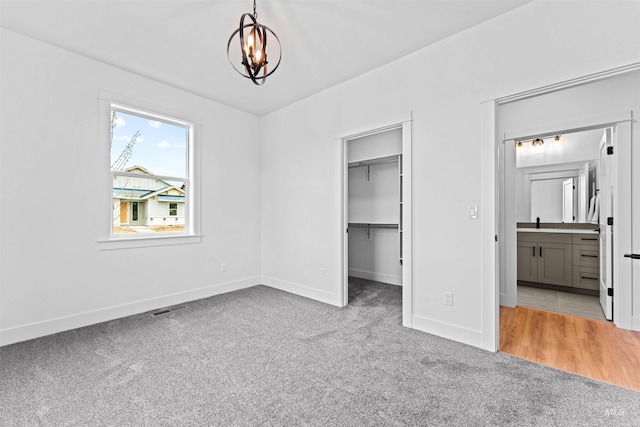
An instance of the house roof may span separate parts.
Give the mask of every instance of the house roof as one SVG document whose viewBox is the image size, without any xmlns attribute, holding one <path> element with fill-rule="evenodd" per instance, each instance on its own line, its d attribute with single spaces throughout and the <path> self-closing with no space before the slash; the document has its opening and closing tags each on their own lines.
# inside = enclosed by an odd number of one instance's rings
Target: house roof
<svg viewBox="0 0 640 427">
<path fill-rule="evenodd" d="M 149 170 L 141 166 L 137 165 L 134 165 L 123 170 L 126 172 L 133 172 L 137 170 L 145 174 L 150 175 L 152 174 Z"/>
<path fill-rule="evenodd" d="M 168 186 L 159 190 L 139 189 L 119 188 L 113 187 L 113 199 L 120 199 L 142 201 L 146 200 L 154 196 L 158 196 L 159 201 L 169 201 L 184 202 L 185 198 L 185 191 L 174 186 Z M 181 195 L 174 195 L 162 194 L 171 190 L 177 190 Z"/>
<path fill-rule="evenodd" d="M 179 202 L 183 202 L 186 200 L 185 199 L 184 195 L 180 196 L 164 195 L 159 195 L 157 200 L 164 202 L 173 202 L 171 201 Z"/>
<path fill-rule="evenodd" d="M 148 194 L 152 192 L 152 190 L 142 189 L 117 188 L 116 188 L 113 188 L 113 198 L 128 199 L 144 199 Z"/>
</svg>

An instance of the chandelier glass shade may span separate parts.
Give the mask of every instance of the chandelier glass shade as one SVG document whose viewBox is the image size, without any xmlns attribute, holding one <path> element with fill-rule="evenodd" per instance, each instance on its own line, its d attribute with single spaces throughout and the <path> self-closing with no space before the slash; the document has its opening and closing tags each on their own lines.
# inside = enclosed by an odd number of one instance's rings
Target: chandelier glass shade
<svg viewBox="0 0 640 427">
<path fill-rule="evenodd" d="M 245 13 L 241 16 L 239 27 L 231 35 L 228 41 L 227 48 L 227 55 L 232 65 L 236 71 L 245 77 L 251 79 L 257 86 L 265 83 L 267 77 L 273 74 L 280 64 L 282 53 L 280 42 L 276 34 L 268 27 L 258 22 L 255 1 L 254 2 L 254 13 Z M 274 62 L 275 66 L 269 67 L 270 63 L 271 57 L 275 58 Z M 234 52 L 234 46 L 239 46 L 239 50 Z M 236 38 L 238 41 L 239 45 L 233 43 Z M 268 41 L 272 42 L 268 46 Z M 239 64 L 236 62 L 239 58 Z"/>
</svg>

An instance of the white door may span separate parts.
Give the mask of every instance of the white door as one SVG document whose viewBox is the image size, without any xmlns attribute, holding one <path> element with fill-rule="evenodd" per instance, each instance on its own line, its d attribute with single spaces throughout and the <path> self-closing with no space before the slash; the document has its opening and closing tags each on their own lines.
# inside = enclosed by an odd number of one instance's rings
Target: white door
<svg viewBox="0 0 640 427">
<path fill-rule="evenodd" d="M 599 291 L 600 301 L 605 317 L 609 320 L 613 320 L 613 298 L 609 294 L 613 284 L 612 245 L 612 226 L 608 225 L 607 218 L 612 216 L 613 195 L 612 186 L 613 181 L 612 156 L 607 154 L 607 148 L 612 145 L 611 129 L 606 129 L 600 148 L 597 185 L 599 190 L 597 197 L 597 207 L 594 208 L 594 216 L 598 215 L 598 223 L 600 227 L 600 287 Z"/>
<path fill-rule="evenodd" d="M 562 181 L 562 210 L 563 214 L 562 223 L 573 223 L 575 219 L 574 204 L 574 191 L 575 189 L 574 178 L 570 178 Z"/>
</svg>

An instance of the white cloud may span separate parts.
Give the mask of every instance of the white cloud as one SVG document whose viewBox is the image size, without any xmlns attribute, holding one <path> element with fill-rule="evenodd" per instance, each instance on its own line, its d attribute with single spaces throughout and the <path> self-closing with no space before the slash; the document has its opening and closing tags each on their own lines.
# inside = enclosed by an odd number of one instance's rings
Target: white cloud
<svg viewBox="0 0 640 427">
<path fill-rule="evenodd" d="M 149 126 L 153 127 L 154 128 L 159 128 L 161 126 L 161 122 L 153 120 L 149 120 L 148 122 Z"/>
<path fill-rule="evenodd" d="M 164 140 L 158 144 L 158 147 L 163 148 L 167 148 L 171 146 L 171 145 L 168 141 Z"/>
</svg>

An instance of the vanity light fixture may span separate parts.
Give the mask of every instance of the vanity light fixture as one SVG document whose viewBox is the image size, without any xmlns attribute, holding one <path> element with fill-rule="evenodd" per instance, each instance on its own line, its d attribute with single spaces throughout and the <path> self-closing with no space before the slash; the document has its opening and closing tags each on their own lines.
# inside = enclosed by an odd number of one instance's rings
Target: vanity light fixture
<svg viewBox="0 0 640 427">
<path fill-rule="evenodd" d="M 282 53 L 280 42 L 276 34 L 268 27 L 257 22 L 256 2 L 253 0 L 253 14 L 249 13 L 245 13 L 241 15 L 239 27 L 231 35 L 228 41 L 227 50 L 227 55 L 234 69 L 243 76 L 252 80 L 254 84 L 259 85 L 264 84 L 267 77 L 271 75 L 278 67 L 281 61 Z M 242 68 L 237 67 L 231 57 L 230 51 L 232 42 L 237 34 L 239 41 L 241 62 Z M 276 45 L 271 44 L 270 47 L 274 47 L 277 60 L 274 67 L 269 70 L 268 63 L 269 65 L 267 43 L 268 39 L 275 39 Z M 233 56 L 237 59 L 238 52 L 235 52 Z M 246 19 L 250 23 L 245 23 Z"/>
<path fill-rule="evenodd" d="M 560 135 L 556 135 L 554 139 L 555 142 L 560 142 L 561 138 L 561 136 Z"/>
<path fill-rule="evenodd" d="M 544 142 L 545 141 L 539 138 L 535 138 L 537 139 L 533 140 L 532 145 L 535 147 L 542 146 L 542 145 Z"/>
<path fill-rule="evenodd" d="M 522 141 L 518 141 L 516 145 L 517 145 L 517 148 L 523 148 L 523 143 Z"/>
</svg>

